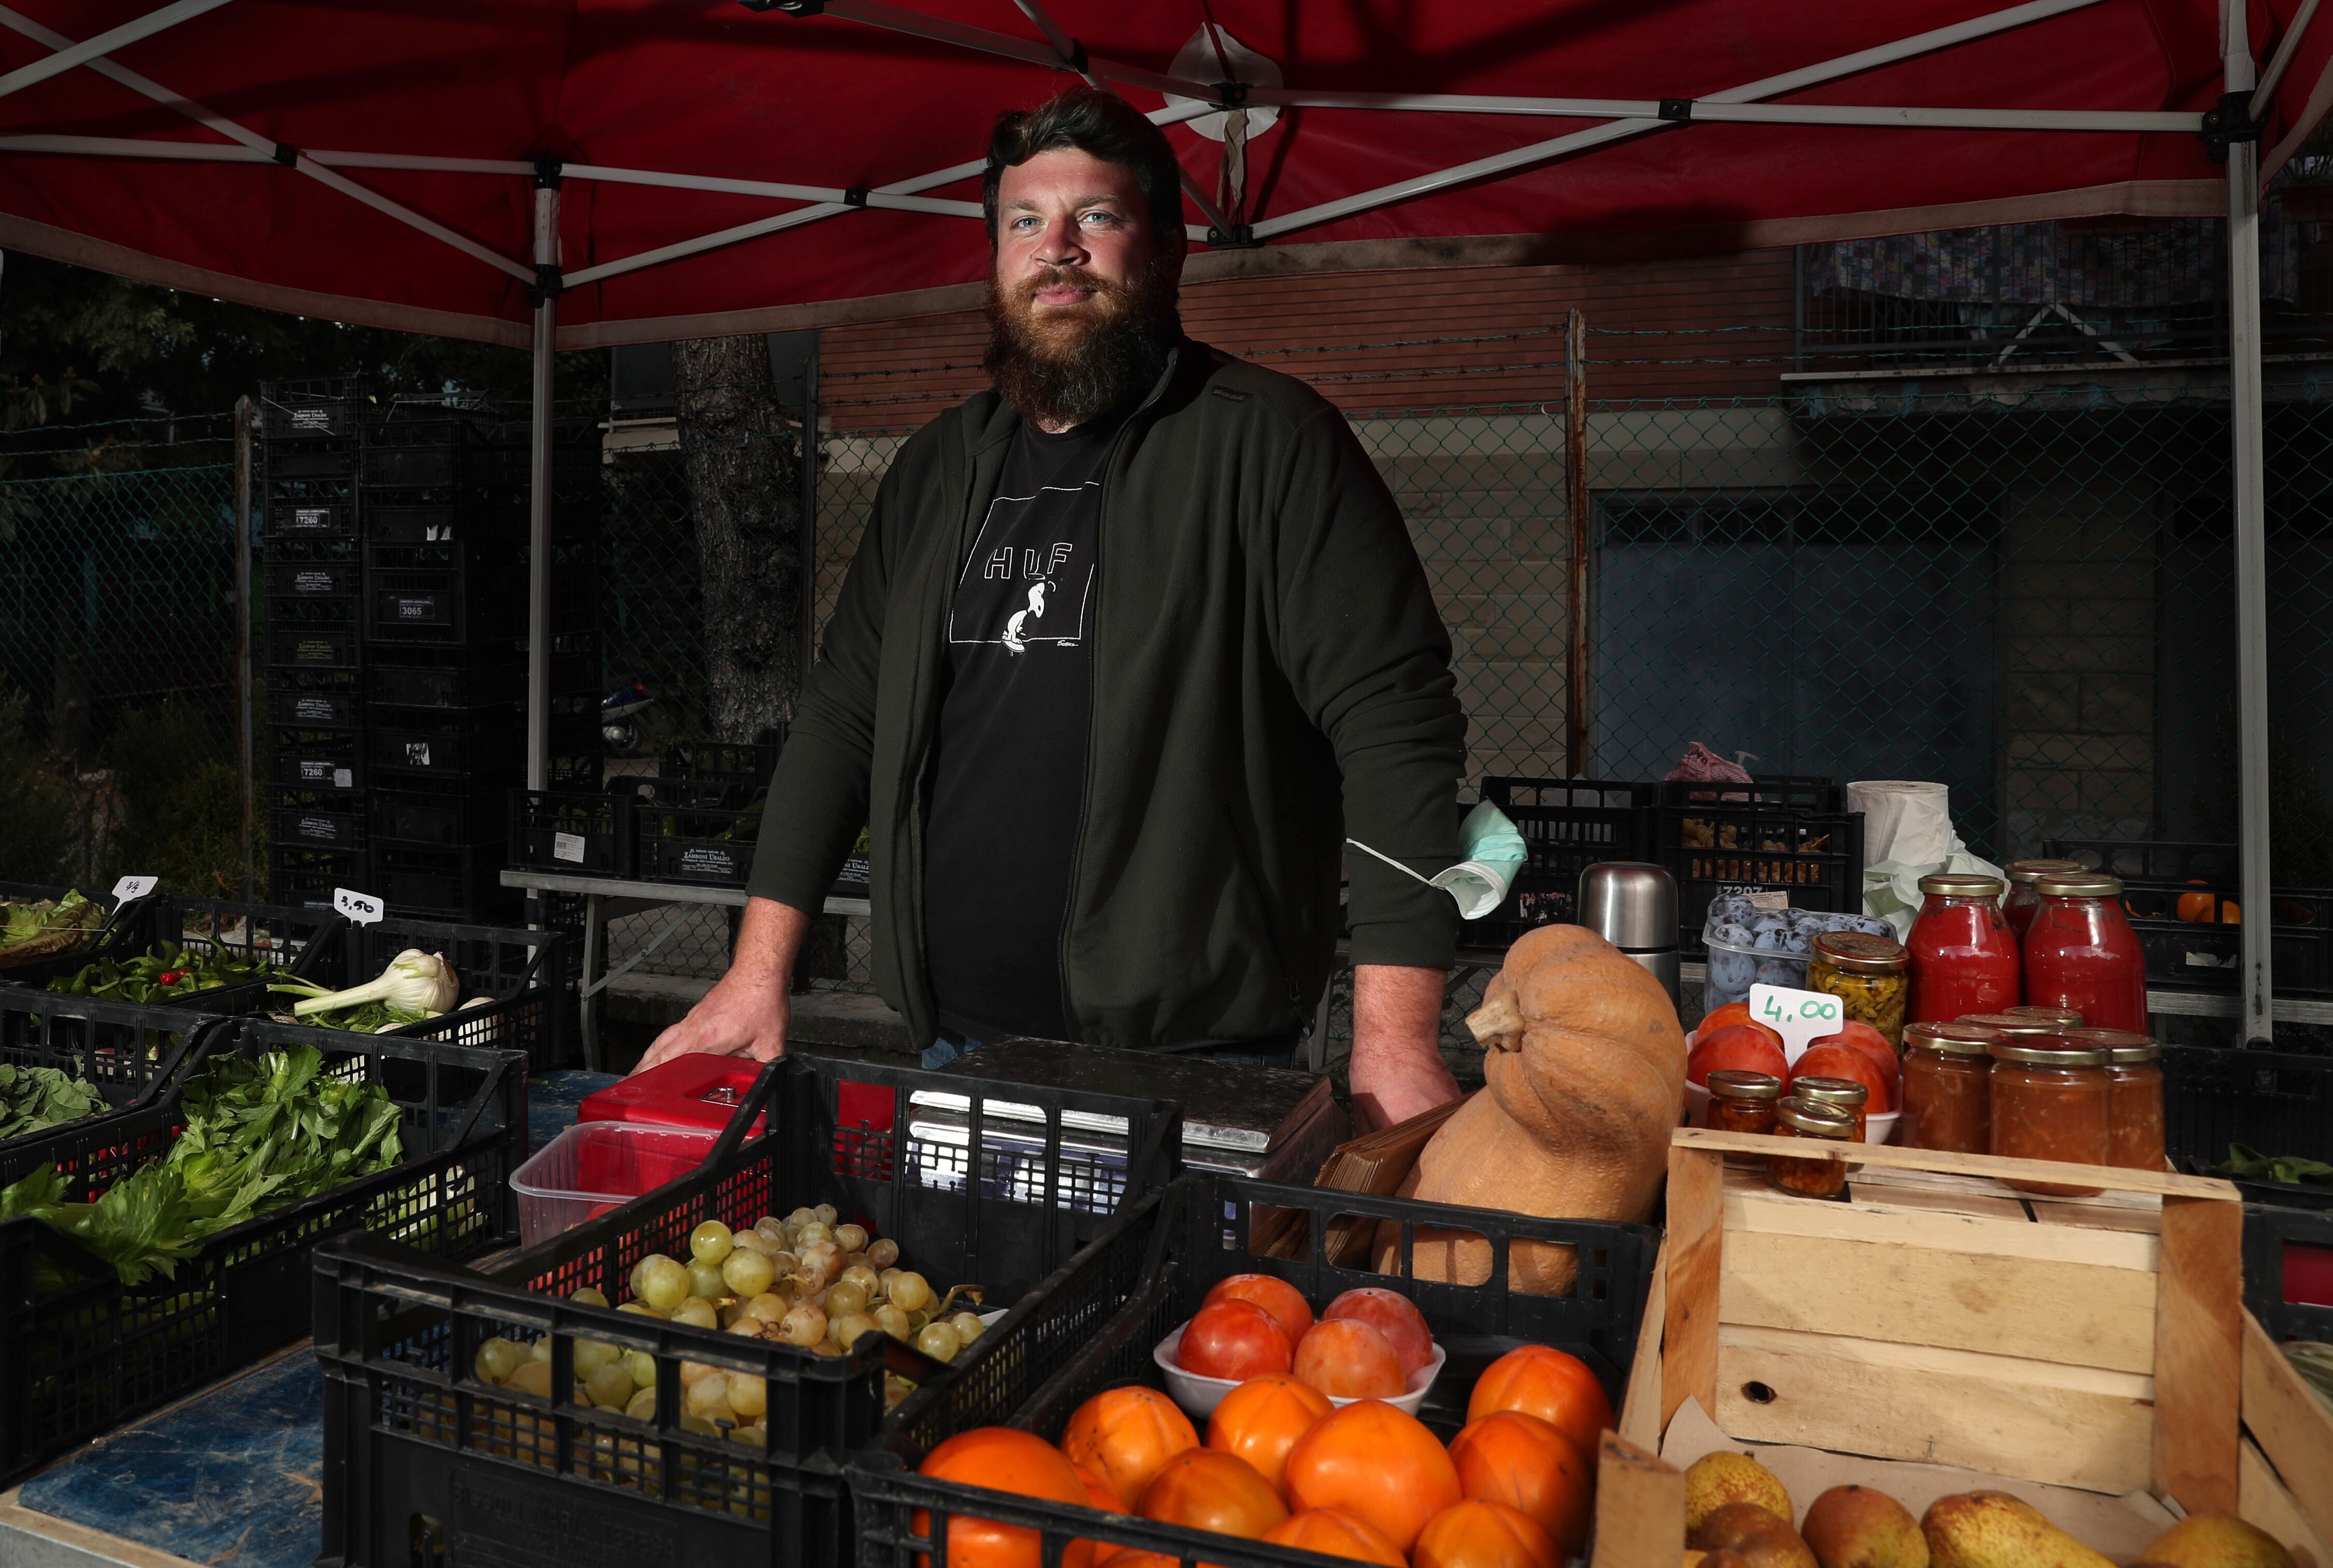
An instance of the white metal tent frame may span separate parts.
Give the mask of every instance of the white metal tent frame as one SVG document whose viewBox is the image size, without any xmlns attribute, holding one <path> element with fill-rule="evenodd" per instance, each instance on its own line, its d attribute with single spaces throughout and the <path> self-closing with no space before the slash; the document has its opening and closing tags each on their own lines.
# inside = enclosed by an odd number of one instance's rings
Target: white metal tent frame
<svg viewBox="0 0 2333 1568">
<path fill-rule="evenodd" d="M 2096 133 L 2192 133 L 2225 148 L 2241 764 L 2242 899 L 2255 913 L 2269 909 L 2266 581 L 2259 271 L 2259 125 L 2320 2 L 2306 0 L 2262 74 L 2251 53 L 2245 0 L 2221 0 L 2223 99 L 2219 110 L 2197 112 L 1779 104 L 1763 100 L 2103 3 L 2099 0 L 2036 0 L 1697 98 L 1645 100 L 1314 91 L 1223 81 L 1207 83 L 1091 55 L 1035 0 L 1015 0 L 1042 38 L 1022 38 L 870 0 L 743 0 L 750 8 L 831 17 L 1080 76 L 1092 84 L 1159 91 L 1171 102 L 1148 117 L 1164 126 L 1250 106 L 1589 120 L 1596 125 L 1236 227 L 1186 173 L 1185 192 L 1209 224 L 1188 225 L 1188 238 L 1220 245 L 1253 245 L 1463 184 L 1500 178 L 1617 142 L 1701 122 Z M 0 98 L 75 69 L 91 70 L 215 133 L 216 142 L 26 134 L 0 136 L 0 152 L 34 156 L 269 164 L 288 168 L 527 285 L 533 303 L 528 783 L 547 786 L 552 372 L 562 292 L 868 208 L 981 219 L 980 204 L 922 195 L 980 174 L 977 159 L 870 188 L 846 188 L 562 162 L 293 148 L 257 133 L 111 60 L 111 53 L 231 4 L 231 0 L 180 0 L 90 39 L 74 41 L 1 4 L 0 23 L 51 53 L 0 77 Z M 562 272 L 558 245 L 560 190 L 571 179 L 755 196 L 803 206 L 571 272 Z M 533 253 L 511 258 L 341 173 L 367 168 L 525 179 L 533 184 Z M 2271 921 L 2258 917 L 2242 924 L 2242 1038 L 2267 1039 L 2272 1032 Z M 1205 23 L 1221 62 L 1223 39 Z"/>
</svg>

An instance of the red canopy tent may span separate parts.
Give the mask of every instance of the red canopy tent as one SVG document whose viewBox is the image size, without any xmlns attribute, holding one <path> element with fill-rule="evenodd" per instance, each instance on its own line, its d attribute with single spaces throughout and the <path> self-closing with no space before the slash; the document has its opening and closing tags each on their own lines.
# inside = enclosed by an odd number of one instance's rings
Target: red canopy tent
<svg viewBox="0 0 2333 1568">
<path fill-rule="evenodd" d="M 0 245 L 222 297 L 351 321 L 533 347 L 543 413 L 551 351 L 958 309 L 975 301 L 983 269 L 976 163 L 995 111 L 1040 100 L 1070 72 L 1114 88 L 1166 126 L 1184 157 L 1195 280 L 1260 272 L 1490 263 L 1721 249 L 2097 214 L 2230 215 L 2246 900 L 2267 899 L 2265 653 L 2256 220 L 2260 187 L 2333 106 L 2333 24 L 2310 28 L 2319 0 L 1482 0 L 1378 8 L 1313 0 L 920 0 L 916 9 L 865 0 L 500 0 L 356 6 L 235 0 L 18 0 L 0 5 Z M 2268 923 L 2246 926 L 2247 1035 L 2268 1034 Z M 548 479 L 547 420 L 538 416 L 537 478 Z M 547 574 L 533 588 L 537 625 L 547 616 Z"/>
</svg>

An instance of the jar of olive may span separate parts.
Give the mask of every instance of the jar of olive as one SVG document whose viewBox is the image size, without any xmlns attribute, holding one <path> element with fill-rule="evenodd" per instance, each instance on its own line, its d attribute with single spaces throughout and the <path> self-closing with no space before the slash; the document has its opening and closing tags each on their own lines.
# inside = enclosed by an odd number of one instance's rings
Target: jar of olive
<svg viewBox="0 0 2333 1568">
<path fill-rule="evenodd" d="M 1807 972 L 1807 989 L 1839 997 L 1845 1018 L 1864 1022 L 1880 1032 L 1899 1053 L 1909 991 L 1909 957 L 1904 946 L 1892 939 L 1858 932 L 1822 932 L 1814 939 Z"/>
</svg>

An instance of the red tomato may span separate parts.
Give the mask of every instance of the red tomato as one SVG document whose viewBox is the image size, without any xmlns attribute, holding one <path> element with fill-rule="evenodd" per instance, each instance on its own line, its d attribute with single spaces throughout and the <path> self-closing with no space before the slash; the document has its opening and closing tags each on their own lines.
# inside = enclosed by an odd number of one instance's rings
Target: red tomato
<svg viewBox="0 0 2333 1568">
<path fill-rule="evenodd" d="M 1251 1538 L 1259 1537 L 1288 1516 L 1288 1510 L 1278 1493 L 1253 1467 L 1232 1454 L 1213 1448 L 1195 1448 L 1175 1456 L 1162 1468 L 1141 1499 L 1140 1514 L 1147 1519 Z"/>
<path fill-rule="evenodd" d="M 1577 1357 L 1546 1345 L 1525 1345 L 1501 1357 L 1482 1373 L 1471 1396 L 1466 1417 L 1469 1425 L 1500 1410 L 1516 1410 L 1546 1420 L 1574 1443 L 1583 1456 L 1598 1455 L 1601 1431 L 1613 1426 L 1613 1412 L 1609 1399 L 1594 1372 Z"/>
<path fill-rule="evenodd" d="M 1567 1554 L 1578 1554 L 1588 1537 L 1595 1468 L 1570 1439 L 1545 1420 L 1516 1410 L 1500 1410 L 1470 1423 L 1453 1439 L 1449 1449 L 1466 1497 L 1507 1505 L 1532 1517 L 1545 1527 Z"/>
<path fill-rule="evenodd" d="M 1403 1554 L 1375 1527 L 1351 1513 L 1337 1508 L 1316 1508 L 1294 1514 L 1263 1536 L 1267 1543 L 1378 1564 L 1383 1568 L 1408 1568 Z"/>
<path fill-rule="evenodd" d="M 1072 1505 L 1089 1505 L 1090 1496 L 1070 1460 L 1042 1439 L 1025 1430 L 991 1427 L 964 1432 L 935 1448 L 917 1469 L 923 1476 Z M 962 1515 L 950 1516 L 946 1557 L 951 1568 L 1040 1568 L 1042 1541 L 1037 1530 Z M 910 1524 L 915 1534 L 929 1535 L 929 1514 L 917 1509 Z M 1090 1559 L 1090 1546 L 1080 1552 L 1071 1548 L 1081 1563 Z M 1065 1553 L 1063 1568 L 1078 1568 Z M 919 1556 L 918 1564 L 928 1564 L 929 1558 Z"/>
<path fill-rule="evenodd" d="M 1242 1381 L 1269 1373 L 1290 1372 L 1293 1358 L 1292 1343 L 1275 1318 L 1262 1307 L 1244 1300 L 1227 1300 L 1203 1307 L 1185 1329 L 1176 1357 L 1181 1369 L 1197 1375 Z"/>
<path fill-rule="evenodd" d="M 1405 1380 L 1433 1362 L 1433 1342 L 1430 1330 L 1421 1313 L 1409 1299 L 1392 1290 L 1377 1287 L 1359 1287 L 1346 1291 L 1332 1300 L 1322 1315 L 1324 1320 L 1351 1319 L 1369 1324 L 1387 1338 L 1399 1358 Z"/>
<path fill-rule="evenodd" d="M 1556 1568 L 1560 1560 L 1555 1541 L 1541 1524 L 1517 1510 L 1499 1503 L 1468 1500 L 1451 1507 L 1429 1521 L 1416 1541 L 1413 1557 L 1416 1568 Z"/>
<path fill-rule="evenodd" d="M 1846 1021 L 1840 1032 L 1813 1040 L 1811 1046 L 1842 1045 L 1864 1053 L 1880 1071 L 1887 1083 L 1892 1104 L 1896 1097 L 1900 1076 L 1899 1059 L 1895 1049 L 1880 1031 L 1867 1023 L 1851 1019 Z"/>
<path fill-rule="evenodd" d="M 1886 1114 L 1893 1109 L 1893 1099 L 1887 1080 L 1865 1053 L 1847 1045 L 1811 1045 L 1793 1066 L 1790 1076 L 1792 1082 L 1807 1077 L 1826 1077 L 1862 1083 L 1868 1095 L 1864 1108 L 1867 1114 Z"/>
<path fill-rule="evenodd" d="M 1230 1276 L 1215 1284 L 1203 1299 L 1202 1307 L 1227 1299 L 1246 1300 L 1268 1312 L 1281 1325 L 1292 1346 L 1315 1322 L 1311 1309 L 1299 1290 L 1285 1281 L 1270 1275 L 1251 1273 Z"/>
<path fill-rule="evenodd" d="M 1206 1445 L 1246 1460 L 1276 1489 L 1282 1487 L 1287 1455 L 1298 1439 L 1333 1409 L 1328 1397 L 1292 1374 L 1282 1373 L 1249 1380 L 1228 1392 L 1209 1419 Z"/>
<path fill-rule="evenodd" d="M 1286 1485 L 1289 1501 L 1295 1509 L 1339 1508 L 1353 1514 L 1378 1530 L 1398 1551 L 1407 1552 L 1428 1520 L 1463 1497 L 1455 1470 L 1445 1448 L 1420 1421 L 1381 1400 L 1362 1400 L 1336 1410 L 1301 1438 L 1287 1459 Z"/>
<path fill-rule="evenodd" d="M 1706 1088 L 1708 1074 L 1714 1070 L 1743 1070 L 1767 1074 L 1779 1078 L 1786 1076 L 1789 1069 L 1781 1045 L 1772 1031 L 1753 1024 L 1733 1025 L 1706 1035 L 1689 1051 L 1687 1080 Z"/>
<path fill-rule="evenodd" d="M 1293 1365 L 1296 1377 L 1333 1399 L 1395 1398 L 1403 1394 L 1407 1385 L 1400 1361 L 1390 1342 L 1370 1324 L 1355 1319 L 1323 1319 L 1309 1331 L 1296 1349 Z"/>
</svg>

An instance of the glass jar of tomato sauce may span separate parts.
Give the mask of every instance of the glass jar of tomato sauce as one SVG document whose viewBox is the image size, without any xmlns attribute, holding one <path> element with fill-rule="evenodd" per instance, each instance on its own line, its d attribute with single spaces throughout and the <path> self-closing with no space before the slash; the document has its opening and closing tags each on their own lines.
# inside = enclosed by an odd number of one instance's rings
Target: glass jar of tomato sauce
<svg viewBox="0 0 2333 1568">
<path fill-rule="evenodd" d="M 1792 1096 L 1819 1104 L 1831 1106 L 1848 1114 L 1853 1121 L 1852 1142 L 1867 1143 L 1867 1088 L 1864 1084 L 1851 1080 L 1814 1076 L 1793 1078 L 1790 1086 Z"/>
<path fill-rule="evenodd" d="M 2119 902 L 2124 887 L 2118 877 L 2086 871 L 2042 875 L 2034 884 L 2043 902 L 2024 940 L 2025 999 L 2031 1005 L 2063 1008 L 2080 1013 L 2086 1026 L 2146 1033 L 2147 1027 L 2145 952 Z"/>
<path fill-rule="evenodd" d="M 1769 1155 L 1768 1178 L 1775 1187 L 1794 1194 L 1829 1199 L 1843 1198 L 1846 1187 L 1846 1165 L 1840 1155 L 1835 1152 L 1810 1157 Z M 1854 1119 L 1838 1107 L 1823 1105 L 1792 1095 L 1778 1104 L 1776 1135 L 1843 1144 L 1853 1140 Z"/>
<path fill-rule="evenodd" d="M 2003 868 L 2008 885 L 2002 903 L 2003 913 L 2021 943 L 2042 903 L 2033 884 L 2041 875 L 2087 870 L 2079 861 L 2052 858 L 2030 858 L 2012 862 Z"/>
<path fill-rule="evenodd" d="M 1963 1153 L 1990 1153 L 1991 1047 L 2006 1039 L 2001 1030 L 1979 1022 L 1941 1020 L 1906 1026 L 1901 1068 L 1901 1117 L 1897 1141 L 1906 1147 Z"/>
<path fill-rule="evenodd" d="M 2069 1048 L 2054 1043 L 2037 1046 L 2005 1041 L 1992 1047 L 1990 1152 L 2007 1157 L 2091 1165 L 2107 1165 L 2111 1150 L 2110 1087 L 2107 1075 L 2107 1051 L 2097 1048 Z M 2058 1196 L 2088 1196 L 2102 1190 L 2097 1186 L 2013 1180 L 2008 1184 L 2024 1191 Z"/>
<path fill-rule="evenodd" d="M 2069 1009 L 2050 1007 L 2022 1005 L 2003 1009 L 2003 1017 L 2038 1021 L 2059 1031 L 2082 1027 L 2084 1020 L 2079 1013 Z"/>
<path fill-rule="evenodd" d="M 2079 1019 L 2071 1025 L 2060 1021 L 2066 1015 L 2055 1009 L 2021 1008 L 1999 1012 L 1966 1015 L 1955 1022 L 1990 1027 L 2014 1044 L 2048 1045 L 2069 1028 L 2079 1026 Z"/>
<path fill-rule="evenodd" d="M 2160 1043 L 2146 1035 L 2112 1028 L 2076 1028 L 2059 1037 L 2069 1046 L 2107 1050 L 2109 1100 L 2110 1152 L 2107 1162 L 2118 1168 L 2160 1171 L 2165 1168 L 2164 1084 Z"/>
<path fill-rule="evenodd" d="M 1777 1127 L 1777 1106 L 1785 1091 L 1782 1080 L 1771 1075 L 1745 1070 L 1722 1069 L 1708 1073 L 1706 1086 L 1709 1092 L 1708 1124 L 1714 1130 L 1772 1135 Z"/>
<path fill-rule="evenodd" d="M 1909 991 L 1909 957 L 1905 948 L 1892 939 L 1859 932 L 1823 932 L 1813 938 L 1805 988 L 1839 997 L 1845 1018 L 1867 1023 L 1899 1050 Z"/>
<path fill-rule="evenodd" d="M 1985 875 L 1938 872 L 1919 879 L 1924 903 L 1907 937 L 1911 980 L 1906 1021 L 1933 1021 L 1994 1011 L 2019 1004 L 2021 999 L 2020 947 L 1999 906 L 2002 881 Z"/>
</svg>

